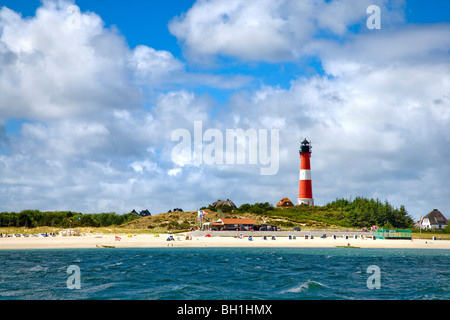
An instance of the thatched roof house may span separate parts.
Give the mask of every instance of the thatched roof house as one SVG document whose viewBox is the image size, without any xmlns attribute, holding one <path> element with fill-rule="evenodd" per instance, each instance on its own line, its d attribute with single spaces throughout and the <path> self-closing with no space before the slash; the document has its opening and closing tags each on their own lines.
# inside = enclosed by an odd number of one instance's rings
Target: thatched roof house
<svg viewBox="0 0 450 320">
<path fill-rule="evenodd" d="M 142 217 L 152 216 L 151 215 L 151 213 L 146 209 L 141 211 L 140 211 L 139 215 Z"/>
<path fill-rule="evenodd" d="M 445 217 L 438 209 L 434 209 L 434 210 L 427 214 L 422 220 L 422 225 L 421 223 L 422 228 L 435 229 L 442 229 L 448 224 L 448 220 Z"/>
<path fill-rule="evenodd" d="M 229 199 L 228 199 L 225 201 L 223 201 L 219 199 L 219 200 L 213 203 L 212 202 L 212 206 L 214 206 L 216 208 L 223 205 L 227 205 L 231 207 L 232 210 L 236 209 L 236 205 Z"/>
<path fill-rule="evenodd" d="M 131 212 L 132 213 L 136 214 L 142 217 L 151 216 L 151 214 L 147 209 L 143 210 L 138 213 L 134 208 Z"/>
</svg>

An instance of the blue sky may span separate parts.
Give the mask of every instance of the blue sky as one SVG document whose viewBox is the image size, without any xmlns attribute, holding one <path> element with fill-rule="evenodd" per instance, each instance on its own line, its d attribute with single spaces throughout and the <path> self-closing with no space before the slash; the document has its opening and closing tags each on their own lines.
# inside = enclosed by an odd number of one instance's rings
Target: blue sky
<svg viewBox="0 0 450 320">
<path fill-rule="evenodd" d="M 191 211 L 222 198 L 230 198 L 238 204 L 268 201 L 274 205 L 284 196 L 296 200 L 298 185 L 298 144 L 305 136 L 313 141 L 313 190 L 317 205 L 321 205 L 340 197 L 362 196 L 386 199 L 396 206 L 403 205 L 416 218 L 438 208 L 450 217 L 450 194 L 447 187 L 450 169 L 447 159 L 450 154 L 449 21 L 450 1 L 299 1 L 136 1 L 22 1 L 0 0 L 0 109 L 0 203 L 0 211 L 18 211 L 23 209 L 126 212 L 145 209 L 157 214 L 178 207 Z M 212 128 L 224 133 L 229 129 L 280 129 L 279 170 L 274 176 L 260 176 L 259 165 L 196 165 L 174 162 L 170 155 L 175 144 L 170 134 L 179 128 L 192 132 L 194 121 L 202 121 L 204 128 Z M 373 3 L 381 7 L 381 30 L 368 30 L 366 8 Z M 68 28 L 66 23 L 70 16 L 66 9 L 73 4 L 80 8 L 81 22 L 79 29 Z M 430 150 L 427 155 L 418 155 L 415 150 Z"/>
</svg>

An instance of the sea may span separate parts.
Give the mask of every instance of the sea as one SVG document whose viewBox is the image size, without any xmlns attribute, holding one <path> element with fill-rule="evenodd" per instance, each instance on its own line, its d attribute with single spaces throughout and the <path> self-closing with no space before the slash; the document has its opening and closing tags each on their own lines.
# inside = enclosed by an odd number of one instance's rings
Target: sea
<svg viewBox="0 0 450 320">
<path fill-rule="evenodd" d="M 198 300 L 411 300 L 450 300 L 450 250 L 347 248 L 185 248 L 169 247 L 165 248 L 113 248 L 67 249 L 0 250 L 0 300 Z"/>
</svg>

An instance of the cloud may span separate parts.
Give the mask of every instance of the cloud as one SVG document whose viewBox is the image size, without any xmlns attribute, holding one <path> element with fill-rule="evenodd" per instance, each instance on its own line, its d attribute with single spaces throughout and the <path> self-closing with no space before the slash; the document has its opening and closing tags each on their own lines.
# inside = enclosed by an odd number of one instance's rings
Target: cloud
<svg viewBox="0 0 450 320">
<path fill-rule="evenodd" d="M 80 12 L 79 25 L 71 24 L 75 11 L 68 10 L 73 3 L 68 1 L 45 1 L 33 17 L 23 18 L 17 13 L 5 7 L 0 9 L 0 176 L 2 210 L 19 210 L 29 208 L 48 210 L 112 211 L 125 212 L 140 203 L 150 208 L 148 195 L 157 188 L 159 176 L 167 177 L 160 168 L 173 169 L 157 157 L 158 151 L 169 148 L 170 132 L 174 122 L 166 113 L 179 114 L 180 119 L 191 116 L 200 116 L 205 102 L 196 103 L 191 93 L 184 91 L 155 94 L 154 114 L 144 110 L 144 91 L 162 89 L 178 74 L 188 77 L 183 64 L 166 51 L 158 51 L 146 46 L 130 49 L 122 35 L 117 30 L 105 28 L 102 19 L 93 12 Z M 4 128 L 10 118 L 26 119 L 16 134 L 10 135 Z M 196 107 L 200 113 L 191 112 Z"/>
<path fill-rule="evenodd" d="M 450 33 L 450 24 L 441 23 L 434 25 L 411 25 L 399 27 L 395 29 L 380 30 L 375 33 L 351 35 L 344 43 L 326 42 L 316 43 L 313 51 L 321 57 L 323 68 L 327 74 L 335 76 L 357 74 L 368 69 L 379 69 L 398 64 L 403 65 L 410 65 L 419 64 L 419 67 L 425 64 L 447 64 L 449 60 L 447 55 L 450 48 L 450 41 L 448 36 Z M 430 57 L 433 57 L 433 61 L 430 61 Z M 420 46 L 416 45 L 420 42 Z"/>
<path fill-rule="evenodd" d="M 68 117 L 89 116 L 115 108 L 138 108 L 142 102 L 140 90 L 130 82 L 130 72 L 127 68 L 127 48 L 125 40 L 113 31 L 104 28 L 101 18 L 93 13 L 82 14 L 83 22 L 80 28 L 69 28 L 67 24 L 68 14 L 65 9 L 70 3 L 45 1 L 43 6 L 37 9 L 35 17 L 28 19 L 21 18 L 19 14 L 5 7 L 0 10 L 0 60 L 4 61 L 1 67 L 0 80 L 0 117 L 26 118 L 39 120 L 58 119 Z"/>
<path fill-rule="evenodd" d="M 139 45 L 133 51 L 129 62 L 134 72 L 139 83 L 151 88 L 172 88 L 175 86 L 191 87 L 200 86 L 204 86 L 223 89 L 237 89 L 250 85 L 254 79 L 250 76 L 244 75 L 215 75 L 210 73 L 192 72 L 186 72 L 184 64 L 173 56 L 170 52 L 162 50 L 158 51 L 147 46 Z"/>
<path fill-rule="evenodd" d="M 237 58 L 246 61 L 266 61 L 271 62 L 292 61 L 309 52 L 317 37 L 326 39 L 344 36 L 349 33 L 349 28 L 355 24 L 364 24 L 368 16 L 366 10 L 369 5 L 378 4 L 382 7 L 384 18 L 387 26 L 398 23 L 404 19 L 399 13 L 402 1 L 392 2 L 389 10 L 385 5 L 386 1 L 350 1 L 346 0 L 326 1 L 302 1 L 286 0 L 274 1 L 270 0 L 254 1 L 237 0 L 227 1 L 213 0 L 196 2 L 186 13 L 173 19 L 169 25 L 169 30 L 185 48 L 190 59 L 195 61 L 216 56 L 224 56 Z"/>
<path fill-rule="evenodd" d="M 180 74 L 184 74 L 184 66 L 182 62 L 173 57 L 173 56 L 170 52 L 162 50 L 159 51 L 144 45 L 138 45 L 133 51 L 129 60 L 130 65 L 135 71 L 136 76 L 148 85 L 160 85 L 165 82 L 173 81 L 172 75 L 179 76 Z"/>
<path fill-rule="evenodd" d="M 3 147 L 7 147 L 9 143 L 9 140 L 7 136 L 6 131 L 3 125 L 1 123 L 0 125 L 0 154 Z"/>
<path fill-rule="evenodd" d="M 175 169 L 171 169 L 166 173 L 170 176 L 175 176 L 181 173 L 182 171 L 182 169 L 180 168 L 173 168 Z"/>
<path fill-rule="evenodd" d="M 144 103 L 144 91 L 166 90 L 181 85 L 205 85 L 217 87 L 234 88 L 250 84 L 251 77 L 239 76 L 222 76 L 207 74 L 190 74 L 186 72 L 184 64 L 167 51 L 154 49 L 144 45 L 140 45 L 133 49 L 129 48 L 124 37 L 114 28 L 105 28 L 104 23 L 99 16 L 91 12 L 79 12 L 79 25 L 71 25 L 74 13 L 69 10 L 72 2 L 60 1 L 44 1 L 43 5 L 38 8 L 34 17 L 25 19 L 15 12 L 5 7 L 0 10 L 0 109 L 0 118 L 24 118 L 42 121 L 70 118 L 92 118 L 101 113 L 108 113 L 117 110 L 139 110 Z"/>
</svg>

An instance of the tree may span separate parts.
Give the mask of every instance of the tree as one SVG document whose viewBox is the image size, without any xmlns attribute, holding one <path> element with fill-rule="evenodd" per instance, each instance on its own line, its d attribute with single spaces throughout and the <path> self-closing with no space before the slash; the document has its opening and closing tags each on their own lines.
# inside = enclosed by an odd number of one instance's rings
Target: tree
<svg viewBox="0 0 450 320">
<path fill-rule="evenodd" d="M 91 215 L 82 215 L 80 219 L 80 225 L 84 227 L 96 227 L 100 224 L 93 219 Z"/>
<path fill-rule="evenodd" d="M 216 210 L 219 209 L 223 212 L 226 213 L 232 212 L 232 207 L 228 205 L 224 204 L 217 206 Z"/>
<path fill-rule="evenodd" d="M 250 204 L 246 203 L 244 204 L 242 204 L 237 210 L 237 211 L 242 212 L 248 212 L 250 210 L 251 206 Z"/>
<path fill-rule="evenodd" d="M 251 213 L 260 214 L 265 213 L 268 211 L 273 209 L 273 207 L 270 203 L 266 202 L 264 203 L 256 203 L 249 208 L 249 212 Z"/>
<path fill-rule="evenodd" d="M 16 227 L 33 227 L 33 212 L 30 210 L 25 210 L 21 212 L 20 212 L 18 216 L 17 223 Z"/>
<path fill-rule="evenodd" d="M 450 233 L 450 224 L 447 224 L 447 225 L 443 230 L 444 233 Z"/>
<path fill-rule="evenodd" d="M 381 227 L 384 229 L 394 229 L 394 227 L 389 221 Z"/>
</svg>

